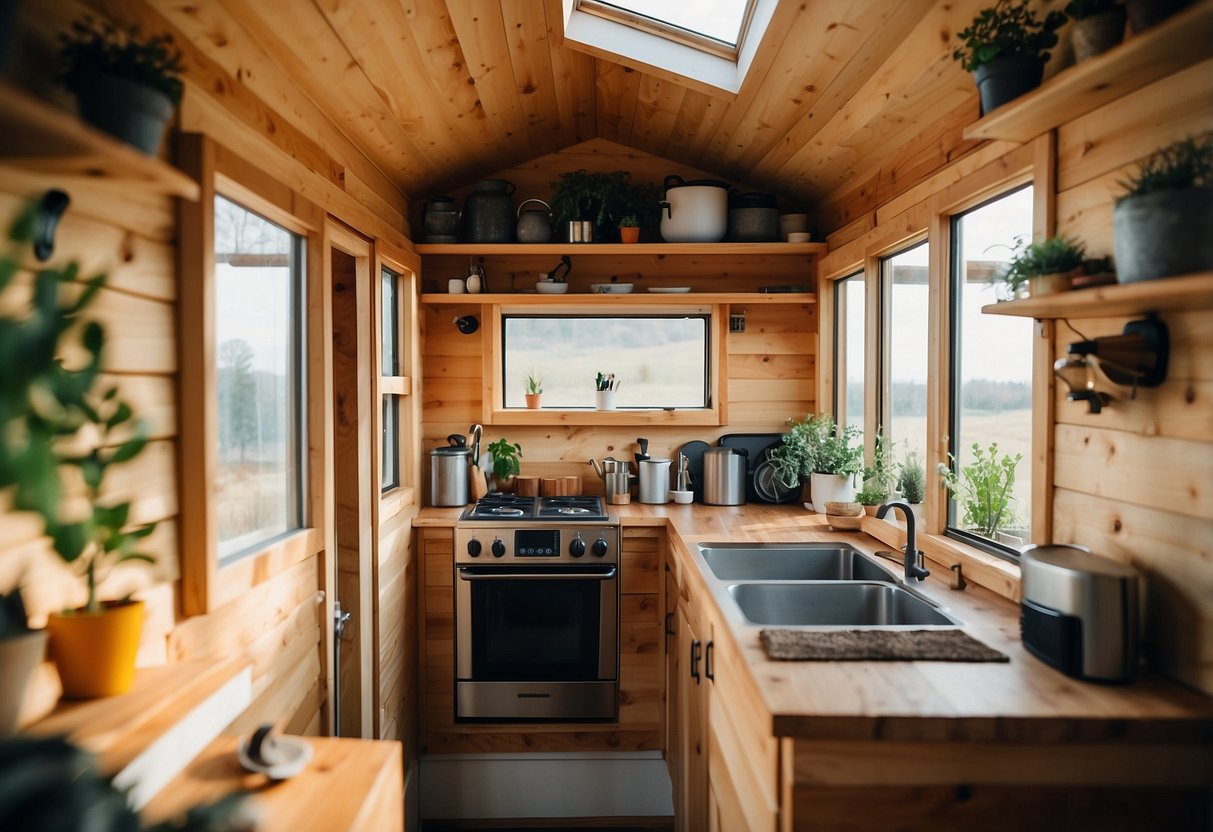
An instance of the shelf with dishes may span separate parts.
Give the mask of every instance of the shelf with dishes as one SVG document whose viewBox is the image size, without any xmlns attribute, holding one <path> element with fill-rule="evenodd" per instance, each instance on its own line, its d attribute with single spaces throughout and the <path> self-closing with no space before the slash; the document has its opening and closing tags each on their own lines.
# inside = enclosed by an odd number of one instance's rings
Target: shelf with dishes
<svg viewBox="0 0 1213 832">
<path fill-rule="evenodd" d="M 1027 298 L 984 306 L 982 310 L 985 314 L 1006 315 L 1046 319 L 1094 317 L 1110 317 L 1145 314 L 1151 312 L 1200 310 L 1213 308 L 1213 271 L 1195 274 L 1124 284 L 1110 285 Z"/>
<path fill-rule="evenodd" d="M 540 244 L 506 243 L 481 244 L 471 243 L 440 244 L 422 243 L 414 247 L 419 255 L 495 256 L 499 255 L 588 256 L 592 257 L 611 256 L 639 257 L 756 255 L 775 256 L 813 256 L 824 255 L 828 249 L 825 243 L 793 243 L 781 242 L 749 243 L 722 242 L 718 243 L 548 243 Z"/>
<path fill-rule="evenodd" d="M 7 81 L 0 81 L 0 166 L 51 175 L 118 183 L 156 193 L 196 200 L 200 192 L 198 183 L 161 159 L 143 154 L 134 148 L 85 124 L 74 115 L 39 98 Z"/>
<path fill-rule="evenodd" d="M 664 305 L 673 306 L 729 304 L 764 305 L 816 304 L 816 295 L 812 293 L 790 292 L 731 292 L 670 291 L 675 287 L 665 287 L 647 291 L 630 292 L 544 294 L 532 292 L 480 294 L 454 293 L 431 293 L 420 296 L 423 305 L 525 305 L 582 306 L 603 303 L 644 306 Z"/>
<path fill-rule="evenodd" d="M 1131 36 L 1122 44 L 1106 52 L 1060 72 L 1033 91 L 997 109 L 967 127 L 963 133 L 966 140 L 996 139 L 1026 142 L 1173 73 L 1213 57 L 1213 0 L 1203 0 L 1142 33 Z"/>
</svg>

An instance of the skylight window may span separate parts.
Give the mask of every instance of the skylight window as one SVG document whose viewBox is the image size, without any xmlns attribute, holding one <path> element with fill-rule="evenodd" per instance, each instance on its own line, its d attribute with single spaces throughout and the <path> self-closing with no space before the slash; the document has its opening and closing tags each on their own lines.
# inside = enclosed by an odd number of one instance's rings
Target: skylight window
<svg viewBox="0 0 1213 832">
<path fill-rule="evenodd" d="M 670 38 L 713 53 L 726 53 L 727 57 L 735 58 L 745 25 L 752 14 L 755 0 L 685 0 L 679 3 L 672 3 L 667 0 L 579 0 L 579 8 L 639 29 Z"/>
<path fill-rule="evenodd" d="M 779 0 L 562 0 L 564 11 L 564 45 L 663 78 L 710 95 L 731 98 L 738 92 Z"/>
</svg>

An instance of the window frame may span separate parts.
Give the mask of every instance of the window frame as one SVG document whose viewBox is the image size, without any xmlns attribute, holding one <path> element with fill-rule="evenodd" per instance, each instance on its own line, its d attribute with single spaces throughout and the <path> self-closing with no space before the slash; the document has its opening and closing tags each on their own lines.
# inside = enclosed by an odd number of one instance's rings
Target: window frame
<svg viewBox="0 0 1213 832">
<path fill-rule="evenodd" d="M 304 316 L 299 330 L 300 443 L 300 526 L 220 561 L 211 483 L 217 469 L 218 436 L 215 314 L 214 198 L 219 195 L 302 237 L 303 269 L 299 311 L 308 309 L 323 286 L 322 230 L 325 214 L 318 206 L 286 190 L 257 167 L 202 134 L 183 134 L 179 141 L 179 165 L 199 182 L 201 192 L 197 202 L 179 201 L 178 395 L 178 471 L 189 473 L 179 477 L 179 525 L 182 614 L 188 616 L 210 613 L 286 568 L 324 551 L 325 453 L 323 397 L 317 392 L 324 389 L 323 362 L 314 359 L 313 352 L 323 348 L 323 320 L 318 316 Z"/>
<path fill-rule="evenodd" d="M 746 0 L 746 7 L 743 13 L 736 42 L 731 44 L 708 35 L 688 29 L 668 21 L 631 11 L 601 0 L 574 0 L 574 11 L 581 11 L 697 50 L 736 63 L 752 23 L 758 0 Z"/>
<path fill-rule="evenodd" d="M 832 342 L 830 356 L 832 364 L 831 370 L 835 383 L 832 390 L 831 400 L 831 411 L 839 422 L 845 422 L 849 417 L 846 404 L 848 395 L 847 366 L 848 356 L 845 348 L 848 334 L 845 323 L 847 314 L 845 294 L 839 290 L 845 282 L 856 280 L 863 285 L 866 279 L 865 271 L 861 268 L 830 280 L 832 290 L 829 316 L 832 324 L 831 335 Z M 868 341 L 867 334 L 867 294 L 865 285 L 864 298 L 864 354 L 863 359 L 866 365 Z M 864 403 L 868 397 L 866 366 L 863 373 L 864 383 Z M 861 414 L 861 423 L 866 428 L 866 415 Z"/>
<path fill-rule="evenodd" d="M 727 404 L 724 387 L 727 377 L 727 346 L 728 306 L 723 304 L 701 305 L 644 305 L 628 304 L 626 310 L 604 304 L 562 306 L 557 314 L 562 317 L 607 317 L 656 315 L 664 317 L 707 316 L 708 385 L 709 407 L 666 410 L 661 408 L 606 411 L 544 407 L 538 410 L 504 407 L 504 317 L 512 315 L 533 316 L 552 312 L 550 307 L 520 303 L 505 305 L 496 304 L 483 308 L 484 318 L 480 329 L 485 385 L 482 401 L 482 422 L 487 425 L 550 425 L 554 422 L 570 425 L 661 425 L 716 426 L 728 424 Z"/>
<path fill-rule="evenodd" d="M 372 292 L 375 347 L 372 351 L 374 363 L 374 401 L 381 403 L 386 396 L 394 396 L 398 403 L 395 439 L 400 480 L 393 488 L 380 489 L 376 519 L 377 527 L 416 503 L 421 465 L 420 456 L 417 452 L 422 403 L 415 390 L 420 354 L 419 328 L 408 324 L 419 320 L 419 280 L 420 260 L 415 254 L 378 237 L 373 243 L 375 273 L 381 279 L 385 269 L 396 276 L 396 345 L 397 375 L 384 375 L 382 350 L 383 336 L 382 291 Z M 375 482 L 381 485 L 382 441 L 382 408 L 381 404 L 372 415 L 376 447 L 373 462 Z"/>
</svg>

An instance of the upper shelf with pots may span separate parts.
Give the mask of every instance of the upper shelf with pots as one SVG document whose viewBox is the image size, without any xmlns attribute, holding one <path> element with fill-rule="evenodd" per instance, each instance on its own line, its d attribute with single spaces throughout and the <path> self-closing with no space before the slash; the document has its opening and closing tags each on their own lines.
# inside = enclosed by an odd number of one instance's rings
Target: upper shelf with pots
<svg viewBox="0 0 1213 832">
<path fill-rule="evenodd" d="M 1204 0 L 1104 53 L 1060 72 L 1035 90 L 997 109 L 969 126 L 964 132 L 964 139 L 1000 139 L 1024 143 L 1166 76 L 1213 56 L 1213 1 Z"/>
<path fill-rule="evenodd" d="M 538 255 L 558 257 L 562 255 L 647 257 L 677 255 L 716 256 L 737 255 L 792 256 L 816 256 L 826 254 L 826 243 L 798 243 L 776 242 L 748 243 L 731 242 L 709 243 L 577 243 L 559 242 L 538 244 L 514 243 L 428 243 L 415 245 L 416 252 L 421 255 L 456 255 L 469 256 L 512 255 Z"/>
</svg>

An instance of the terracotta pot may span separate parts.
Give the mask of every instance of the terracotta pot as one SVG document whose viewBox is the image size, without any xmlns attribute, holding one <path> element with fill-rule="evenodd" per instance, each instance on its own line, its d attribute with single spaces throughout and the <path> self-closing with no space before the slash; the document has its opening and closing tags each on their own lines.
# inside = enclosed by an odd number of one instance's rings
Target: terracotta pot
<svg viewBox="0 0 1213 832">
<path fill-rule="evenodd" d="M 0 640 L 0 739 L 12 736 L 17 729 L 27 687 L 34 673 L 45 657 L 47 633 L 40 630 L 6 638 Z"/>
<path fill-rule="evenodd" d="M 530 409 L 539 409 L 541 406 L 541 393 L 525 393 L 526 408 Z"/>
<path fill-rule="evenodd" d="M 1054 273 L 1029 277 L 1029 296 L 1035 297 L 1070 291 L 1072 278 L 1081 272 L 1081 267 L 1064 273 Z"/>
<path fill-rule="evenodd" d="M 133 683 L 136 657 L 139 645 L 144 610 L 142 601 L 129 602 L 106 602 L 101 613 L 92 614 L 77 610 L 71 613 L 49 615 L 47 629 L 50 636 L 50 653 L 57 666 L 65 696 L 69 698 L 93 698 L 117 695 L 128 691 Z"/>
<path fill-rule="evenodd" d="M 619 231 L 622 243 L 631 244 L 639 243 L 640 228 L 635 226 L 620 226 Z"/>
<path fill-rule="evenodd" d="M 879 505 L 864 505 L 864 513 L 868 516 L 875 516 L 879 508 Z"/>
<path fill-rule="evenodd" d="M 1122 42 L 1125 34 L 1126 13 L 1124 7 L 1116 6 L 1101 13 L 1074 21 L 1071 30 L 1071 41 L 1076 62 L 1080 63 L 1090 58 L 1103 53 Z"/>
</svg>

